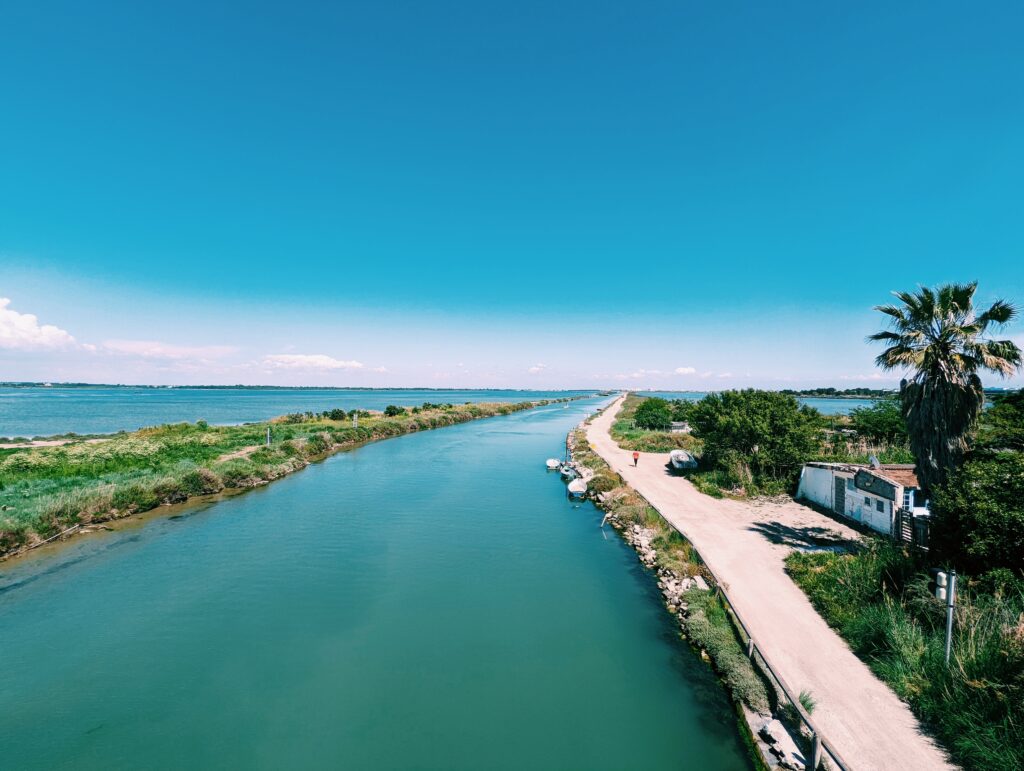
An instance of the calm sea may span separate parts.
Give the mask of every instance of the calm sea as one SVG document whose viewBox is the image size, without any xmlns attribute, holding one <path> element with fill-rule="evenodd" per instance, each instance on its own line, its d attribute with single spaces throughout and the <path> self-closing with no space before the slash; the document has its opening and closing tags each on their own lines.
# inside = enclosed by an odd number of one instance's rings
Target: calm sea
<svg viewBox="0 0 1024 771">
<path fill-rule="evenodd" d="M 46 436 L 65 433 L 110 433 L 166 423 L 203 420 L 213 424 L 234 424 L 264 420 L 286 413 L 334 409 L 383 409 L 386 405 L 413 406 L 427 402 L 460 404 L 466 402 L 539 400 L 592 392 L 570 391 L 468 390 L 425 390 L 247 389 L 139 388 L 122 387 L 112 388 L 22 388 L 0 387 L 0 437 Z"/>
<path fill-rule="evenodd" d="M 710 669 L 680 641 L 651 577 L 617 536 L 600 528 L 600 511 L 566 501 L 563 481 L 543 469 L 544 458 L 561 455 L 566 431 L 600 403 L 592 399 L 392 439 L 342 453 L 267 487 L 119 531 L 89 536 L 31 562 L 0 566 L 0 620 L 4 673 L 0 681 L 2 766 L 13 769 L 211 768 L 396 769 L 691 769 L 733 771 L 750 768 L 728 701 Z"/>
</svg>

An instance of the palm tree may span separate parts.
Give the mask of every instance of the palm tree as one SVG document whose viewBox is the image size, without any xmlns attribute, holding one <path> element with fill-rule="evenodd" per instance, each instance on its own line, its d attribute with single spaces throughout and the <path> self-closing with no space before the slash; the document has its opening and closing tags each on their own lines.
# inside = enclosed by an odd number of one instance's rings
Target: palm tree
<svg viewBox="0 0 1024 771">
<path fill-rule="evenodd" d="M 916 292 L 893 292 L 901 304 L 876 306 L 877 310 L 887 315 L 891 330 L 873 334 L 867 339 L 890 344 L 875 360 L 882 370 L 909 370 L 910 378 L 901 382 L 901 404 L 922 488 L 931 491 L 944 482 L 949 472 L 960 464 L 967 449 L 967 442 L 983 406 L 984 394 L 978 371 L 988 371 L 1006 377 L 1021 368 L 1022 352 L 1012 341 L 986 339 L 989 328 L 1004 325 L 1017 315 L 1017 309 L 1006 301 L 998 300 L 982 313 L 975 313 L 974 296 L 978 284 L 974 283 L 941 285 L 934 289 L 922 287 Z"/>
</svg>

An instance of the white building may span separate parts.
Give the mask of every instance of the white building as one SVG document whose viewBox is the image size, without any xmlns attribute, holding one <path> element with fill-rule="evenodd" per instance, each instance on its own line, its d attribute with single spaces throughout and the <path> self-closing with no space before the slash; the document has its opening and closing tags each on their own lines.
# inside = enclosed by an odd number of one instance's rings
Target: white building
<svg viewBox="0 0 1024 771">
<path fill-rule="evenodd" d="M 882 464 L 876 467 L 854 464 L 813 462 L 805 465 L 802 471 L 796 497 L 816 504 L 887 535 L 893 535 L 895 509 L 901 508 L 911 512 L 916 517 L 929 515 L 924 501 L 919 500 L 921 490 L 912 464 Z"/>
</svg>

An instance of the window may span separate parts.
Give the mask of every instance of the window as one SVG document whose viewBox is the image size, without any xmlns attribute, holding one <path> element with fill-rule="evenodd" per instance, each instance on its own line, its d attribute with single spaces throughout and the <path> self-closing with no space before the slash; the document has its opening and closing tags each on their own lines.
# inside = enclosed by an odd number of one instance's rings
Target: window
<svg viewBox="0 0 1024 771">
<path fill-rule="evenodd" d="M 884 501 L 880 500 L 876 500 L 876 507 L 878 511 L 884 513 L 885 511 L 885 506 Z"/>
<path fill-rule="evenodd" d="M 854 479 L 852 478 L 847 478 L 846 481 L 846 489 L 850 491 L 854 490 L 855 488 L 854 483 Z"/>
<path fill-rule="evenodd" d="M 912 488 L 904 488 L 903 495 L 903 507 L 906 509 L 913 509 L 914 505 L 914 492 Z"/>
</svg>

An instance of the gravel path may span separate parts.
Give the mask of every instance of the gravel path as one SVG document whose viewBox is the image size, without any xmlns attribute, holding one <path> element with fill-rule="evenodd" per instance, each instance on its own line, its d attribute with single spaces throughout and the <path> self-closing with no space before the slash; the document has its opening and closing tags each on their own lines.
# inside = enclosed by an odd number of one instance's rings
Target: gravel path
<svg viewBox="0 0 1024 771">
<path fill-rule="evenodd" d="M 692 543 L 725 588 L 768 661 L 794 691 L 808 690 L 818 703 L 812 718 L 825 736 L 854 769 L 896 769 L 910 771 L 956 768 L 924 733 L 908 707 L 856 657 L 841 638 L 823 621 L 806 597 L 784 571 L 783 559 L 794 548 L 825 548 L 859 537 L 849 528 L 796 502 L 756 504 L 711 498 L 698 492 L 687 480 L 670 475 L 666 468 L 668 454 L 642 453 L 637 468 L 632 467 L 632 452 L 619 448 L 608 434 L 612 421 L 621 406 L 621 397 L 591 423 L 587 430 L 588 440 L 599 455 Z"/>
</svg>

